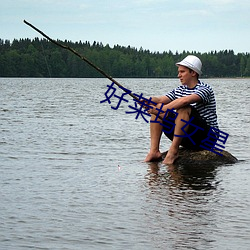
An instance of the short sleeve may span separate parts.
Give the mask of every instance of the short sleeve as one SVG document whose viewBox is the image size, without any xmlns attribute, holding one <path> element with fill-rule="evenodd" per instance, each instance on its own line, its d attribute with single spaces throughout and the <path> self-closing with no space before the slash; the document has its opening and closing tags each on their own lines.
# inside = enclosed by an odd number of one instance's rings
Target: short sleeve
<svg viewBox="0 0 250 250">
<path fill-rule="evenodd" d="M 183 86 L 178 86 L 178 87 L 167 93 L 166 96 L 172 101 L 176 100 L 177 99 L 182 96 L 183 92 Z"/>
<path fill-rule="evenodd" d="M 205 104 L 210 102 L 211 98 L 211 97 L 213 94 L 213 90 L 208 86 L 203 86 L 199 88 L 195 91 L 195 95 L 196 93 L 201 98 L 203 103 L 205 103 Z"/>
<path fill-rule="evenodd" d="M 172 101 L 176 99 L 175 91 L 173 90 L 169 92 L 165 95 Z"/>
</svg>

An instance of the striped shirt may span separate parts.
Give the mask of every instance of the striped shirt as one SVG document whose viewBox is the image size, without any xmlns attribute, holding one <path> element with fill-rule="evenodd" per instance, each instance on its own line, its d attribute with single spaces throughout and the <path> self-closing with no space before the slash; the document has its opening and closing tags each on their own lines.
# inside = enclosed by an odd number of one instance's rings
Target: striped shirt
<svg viewBox="0 0 250 250">
<path fill-rule="evenodd" d="M 209 85 L 204 83 L 200 81 L 198 81 L 198 83 L 195 87 L 191 89 L 186 86 L 187 85 L 182 85 L 174 89 L 165 95 L 172 101 L 175 100 L 179 98 L 187 96 L 192 94 L 196 94 L 200 97 L 202 101 L 197 103 L 193 103 L 189 105 L 193 106 L 196 109 L 202 118 L 206 121 L 208 125 L 217 129 L 218 129 L 217 117 L 216 110 L 216 103 L 214 94 L 213 90 Z"/>
</svg>

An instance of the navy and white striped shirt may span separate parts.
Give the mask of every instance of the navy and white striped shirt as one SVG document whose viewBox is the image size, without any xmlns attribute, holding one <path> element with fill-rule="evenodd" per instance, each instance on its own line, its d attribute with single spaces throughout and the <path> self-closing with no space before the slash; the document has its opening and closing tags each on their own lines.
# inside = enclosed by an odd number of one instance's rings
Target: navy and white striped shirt
<svg viewBox="0 0 250 250">
<path fill-rule="evenodd" d="M 165 95 L 172 101 L 178 99 L 178 98 L 187 96 L 192 94 L 196 94 L 200 97 L 202 101 L 198 103 L 189 104 L 192 106 L 196 109 L 202 118 L 206 121 L 208 125 L 217 129 L 218 129 L 217 117 L 216 110 L 216 103 L 214 94 L 213 89 L 209 85 L 204 83 L 200 81 L 198 81 L 198 83 L 195 87 L 191 89 L 186 86 L 187 85 L 182 85 L 174 89 Z"/>
</svg>

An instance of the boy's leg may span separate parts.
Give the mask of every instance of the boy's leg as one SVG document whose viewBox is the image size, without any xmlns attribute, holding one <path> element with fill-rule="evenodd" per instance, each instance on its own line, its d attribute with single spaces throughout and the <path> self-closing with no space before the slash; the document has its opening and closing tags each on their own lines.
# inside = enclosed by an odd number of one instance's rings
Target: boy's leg
<svg viewBox="0 0 250 250">
<path fill-rule="evenodd" d="M 162 133 L 162 125 L 159 123 L 154 122 L 150 122 L 150 150 L 144 161 L 147 162 L 153 161 L 158 159 L 161 158 L 161 154 L 159 149 L 160 141 Z M 151 121 L 155 121 L 156 117 L 157 116 L 152 114 L 151 117 Z"/>
<path fill-rule="evenodd" d="M 175 120 L 175 125 L 174 134 L 179 135 L 184 135 L 184 133 L 182 130 L 182 128 L 186 123 L 182 121 L 181 120 L 189 121 L 191 112 L 191 107 L 189 106 L 185 107 L 184 107 L 177 110 L 178 115 Z M 182 137 L 178 137 L 174 136 L 173 137 L 172 143 L 165 158 L 163 162 L 165 164 L 173 164 L 174 162 L 178 157 L 179 149 L 179 145 L 180 147 L 183 138 Z M 186 132 L 188 130 L 188 126 L 186 126 L 185 129 Z"/>
</svg>

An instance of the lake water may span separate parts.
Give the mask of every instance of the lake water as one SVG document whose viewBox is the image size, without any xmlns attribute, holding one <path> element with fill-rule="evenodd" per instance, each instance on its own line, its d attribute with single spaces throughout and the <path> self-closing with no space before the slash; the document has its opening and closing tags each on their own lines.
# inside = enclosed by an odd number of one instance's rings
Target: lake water
<svg viewBox="0 0 250 250">
<path fill-rule="evenodd" d="M 2 79 L 0 81 L 0 198 L 0 249 L 115 249 L 249 249 L 250 245 L 250 104 L 250 79 L 208 79 L 204 81 L 213 87 L 216 96 L 220 129 L 230 135 L 225 145 L 227 150 L 239 159 L 238 163 L 229 165 L 200 167 L 191 165 L 184 168 L 174 166 L 170 168 L 165 165 L 142 163 L 149 149 L 149 125 L 141 117 L 136 120 L 134 114 L 126 114 L 125 111 L 132 111 L 128 106 L 133 104 L 132 98 L 128 97 L 129 103 L 123 102 L 118 110 L 111 109 L 111 105 L 116 106 L 118 98 L 112 97 L 112 103 L 101 103 L 110 80 L 104 79 Z M 137 94 L 152 95 L 161 95 L 179 85 L 178 79 L 117 79 L 120 83 Z M 162 151 L 168 150 L 170 143 L 166 138 L 161 145 Z"/>
</svg>

